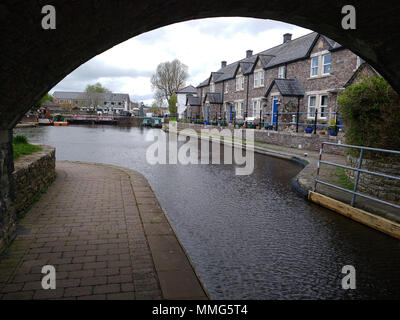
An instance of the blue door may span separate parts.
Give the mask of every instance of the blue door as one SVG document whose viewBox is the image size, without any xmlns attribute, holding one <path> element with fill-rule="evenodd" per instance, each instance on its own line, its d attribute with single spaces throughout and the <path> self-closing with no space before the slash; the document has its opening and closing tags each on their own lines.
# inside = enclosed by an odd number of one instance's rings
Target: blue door
<svg viewBox="0 0 400 320">
<path fill-rule="evenodd" d="M 277 98 L 273 98 L 273 125 L 275 125 L 277 121 L 278 106 L 277 102 L 278 104 L 279 99 Z"/>
<path fill-rule="evenodd" d="M 229 108 L 230 112 L 229 114 L 230 114 L 229 118 L 231 123 L 233 119 L 232 118 L 232 110 L 233 108 L 231 104 L 230 106 L 230 110 Z"/>
<path fill-rule="evenodd" d="M 210 109 L 209 105 L 207 105 L 206 110 L 206 116 L 207 122 L 209 122 L 209 118 L 210 114 L 209 116 L 210 110 L 208 109 Z"/>
</svg>

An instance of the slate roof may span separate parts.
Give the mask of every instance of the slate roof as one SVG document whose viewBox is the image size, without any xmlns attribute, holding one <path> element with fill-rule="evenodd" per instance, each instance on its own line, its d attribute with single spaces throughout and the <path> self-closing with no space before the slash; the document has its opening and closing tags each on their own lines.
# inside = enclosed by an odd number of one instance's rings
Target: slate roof
<svg viewBox="0 0 400 320">
<path fill-rule="evenodd" d="M 197 93 L 197 89 L 194 86 L 190 85 L 188 86 L 187 86 L 177 91 L 176 93 L 189 94 L 195 94 Z"/>
<path fill-rule="evenodd" d="M 195 106 L 201 106 L 201 99 L 200 97 L 196 97 L 189 95 L 188 97 L 187 95 L 186 105 Z"/>
<path fill-rule="evenodd" d="M 85 99 L 85 93 L 83 92 L 72 92 L 56 91 L 53 93 L 53 97 L 57 99 L 70 100 L 74 100 Z M 122 102 L 126 101 L 130 102 L 129 94 L 117 93 L 98 93 L 99 96 L 100 94 L 100 99 L 105 101 Z"/>
<path fill-rule="evenodd" d="M 205 95 L 204 102 L 208 100 L 210 104 L 221 104 L 223 103 L 222 96 L 220 93 L 208 93 Z"/>
<path fill-rule="evenodd" d="M 247 74 L 252 73 L 257 62 L 259 59 L 264 69 L 268 69 L 287 63 L 306 58 L 310 55 L 311 50 L 320 36 L 324 38 L 327 42 L 329 44 L 330 50 L 336 50 L 343 48 L 340 44 L 329 38 L 314 32 L 306 35 L 266 50 L 247 58 L 232 63 L 212 73 L 211 75 L 216 74 L 213 78 L 215 83 L 234 78 L 239 66 L 242 68 L 243 74 Z M 199 84 L 198 87 L 199 88 L 209 85 L 211 76 Z"/>
<path fill-rule="evenodd" d="M 52 101 L 48 100 L 47 100 L 40 106 L 45 107 L 58 107 L 60 106 L 56 103 Z"/>
<path fill-rule="evenodd" d="M 275 85 L 282 96 L 301 97 L 305 95 L 305 92 L 297 78 L 292 78 L 294 79 L 274 79 L 272 82 L 265 95 L 266 98 L 274 86 Z"/>
</svg>

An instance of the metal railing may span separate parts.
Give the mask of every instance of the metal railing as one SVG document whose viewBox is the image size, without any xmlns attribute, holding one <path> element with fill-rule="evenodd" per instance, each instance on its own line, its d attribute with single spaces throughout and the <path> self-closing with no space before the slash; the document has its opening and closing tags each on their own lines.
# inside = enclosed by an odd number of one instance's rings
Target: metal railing
<svg viewBox="0 0 400 320">
<path fill-rule="evenodd" d="M 351 145 L 339 144 L 328 142 L 323 142 L 320 150 L 316 176 L 314 182 L 313 192 L 315 192 L 318 183 L 336 189 L 352 194 L 351 205 L 353 208 L 355 204 L 356 195 L 382 204 L 390 206 L 395 208 L 400 209 L 400 205 L 399 205 L 375 198 L 357 191 L 358 189 L 360 174 L 368 174 L 394 180 L 400 181 L 400 177 L 372 171 L 361 169 L 365 150 L 377 152 L 389 153 L 391 154 L 400 155 L 400 151 L 358 146 Z M 319 179 L 321 164 L 324 164 L 329 166 L 333 166 L 349 170 L 356 171 L 356 175 L 353 190 L 350 190 L 340 187 Z M 360 153 L 357 164 L 357 168 L 352 167 L 322 160 L 323 149 L 324 145 L 328 145 L 340 147 L 358 149 Z"/>
<path fill-rule="evenodd" d="M 299 128 L 304 128 L 305 133 L 311 133 L 316 134 L 318 130 L 331 130 L 330 134 L 336 135 L 343 127 L 340 123 L 340 117 L 338 112 L 329 112 L 316 108 L 314 112 L 272 112 L 271 113 L 260 111 L 259 113 L 255 114 L 247 112 L 242 112 L 239 116 L 234 110 L 231 114 L 225 111 L 218 112 L 209 112 L 208 119 L 203 119 L 204 122 L 215 122 L 219 121 L 230 122 L 234 124 L 243 125 L 250 116 L 250 113 L 254 119 L 251 123 L 260 127 L 269 130 L 279 131 L 289 127 L 299 133 Z M 202 117 L 198 115 L 194 116 L 188 115 L 185 120 L 190 121 L 195 121 Z M 334 119 L 334 124 L 327 123 Z"/>
</svg>

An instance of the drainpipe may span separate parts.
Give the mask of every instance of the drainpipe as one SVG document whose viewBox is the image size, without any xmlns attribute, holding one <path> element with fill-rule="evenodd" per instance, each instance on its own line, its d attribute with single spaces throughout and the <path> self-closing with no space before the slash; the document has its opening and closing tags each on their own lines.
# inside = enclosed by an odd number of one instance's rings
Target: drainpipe
<svg viewBox="0 0 400 320">
<path fill-rule="evenodd" d="M 246 98 L 246 112 L 244 117 L 244 121 L 248 115 L 248 101 L 249 85 L 249 74 L 247 77 L 247 83 Z"/>
</svg>

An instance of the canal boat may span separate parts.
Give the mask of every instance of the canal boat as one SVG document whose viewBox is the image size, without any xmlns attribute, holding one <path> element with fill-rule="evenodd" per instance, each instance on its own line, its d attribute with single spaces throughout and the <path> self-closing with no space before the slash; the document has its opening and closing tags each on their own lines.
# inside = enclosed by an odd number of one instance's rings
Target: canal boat
<svg viewBox="0 0 400 320">
<path fill-rule="evenodd" d="M 162 128 L 162 120 L 159 118 L 153 118 L 152 121 L 151 126 L 154 128 Z"/>
<path fill-rule="evenodd" d="M 46 118 L 41 118 L 43 119 L 38 119 L 38 125 L 41 126 L 48 126 L 52 125 L 52 121 L 50 119 Z"/>
<path fill-rule="evenodd" d="M 150 118 L 144 118 L 142 121 L 142 126 L 149 127 L 152 125 L 151 120 Z"/>
<path fill-rule="evenodd" d="M 64 116 L 60 115 L 61 114 L 56 114 L 55 116 L 54 114 L 53 121 L 53 126 L 67 126 L 68 124 L 69 123 L 65 120 Z"/>
<path fill-rule="evenodd" d="M 98 124 L 107 124 L 112 125 L 117 124 L 117 120 L 115 120 L 113 116 L 98 116 L 95 122 Z"/>
</svg>

